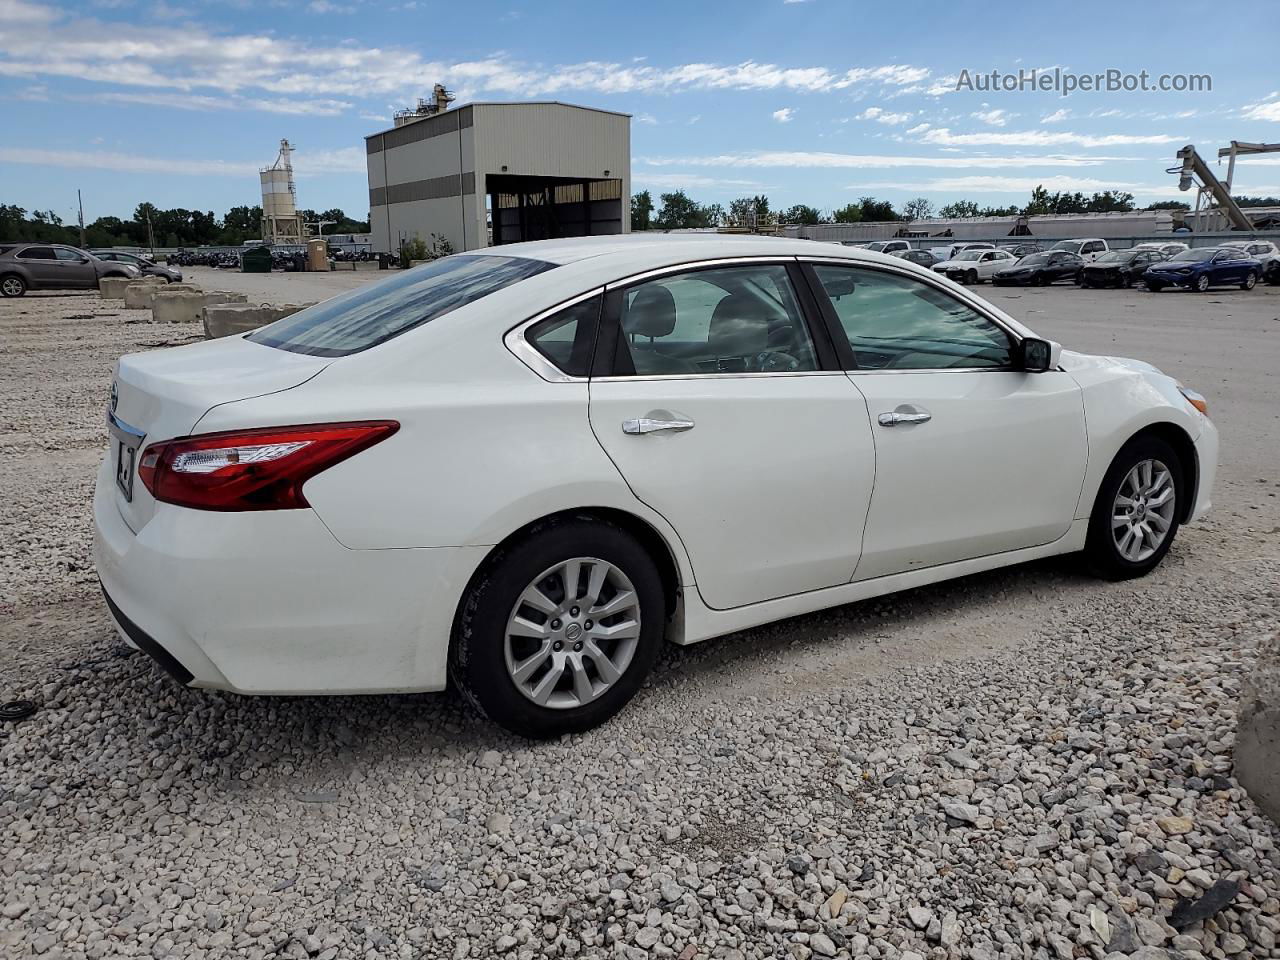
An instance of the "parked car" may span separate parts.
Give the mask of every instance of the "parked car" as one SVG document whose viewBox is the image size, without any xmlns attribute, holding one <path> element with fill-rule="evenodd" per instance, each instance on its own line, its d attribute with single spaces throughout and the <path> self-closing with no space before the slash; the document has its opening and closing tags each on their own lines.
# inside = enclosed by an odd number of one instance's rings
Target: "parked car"
<svg viewBox="0 0 1280 960">
<path fill-rule="evenodd" d="M 1152 264 L 1164 261 L 1167 257 L 1156 249 L 1135 249 L 1110 251 L 1092 263 L 1084 263 L 1076 278 L 1081 287 L 1131 287 L 1133 283 L 1142 280 L 1146 268 Z"/>
<path fill-rule="evenodd" d="M 1131 249 L 1139 249 L 1156 250 L 1164 254 L 1168 258 L 1189 249 L 1188 244 L 1180 242 L 1145 242 L 1136 245 Z"/>
<path fill-rule="evenodd" d="M 1027 242 L 1007 243 L 999 244 L 999 249 L 1006 250 L 1018 258 L 1042 251 L 1043 247 L 1040 243 L 1033 241 L 1025 241 Z"/>
<path fill-rule="evenodd" d="M 101 260 L 82 250 L 65 245 L 41 243 L 19 243 L 6 246 L 0 253 L 0 295 L 7 297 L 20 297 L 30 290 L 81 289 L 97 289 L 99 279 L 112 276 L 139 277 L 137 268 L 127 264 Z"/>
<path fill-rule="evenodd" d="M 1238 285 L 1245 290 L 1252 289 L 1262 274 L 1262 264 L 1235 247 L 1189 249 L 1165 261 L 1151 265 L 1146 270 L 1143 277 L 1146 288 L 1156 293 L 1167 286 L 1180 286 L 1200 292 L 1208 290 L 1211 286 Z"/>
<path fill-rule="evenodd" d="M 171 266 L 159 264 L 145 257 L 125 252 L 106 249 L 96 249 L 89 252 L 102 260 L 113 261 L 132 265 L 138 268 L 141 275 L 148 276 L 158 276 L 169 282 L 180 282 L 182 278 L 181 270 Z"/>
<path fill-rule="evenodd" d="M 938 257 L 940 262 L 950 260 L 964 250 L 977 249 L 995 249 L 995 245 L 989 242 L 960 242 L 938 247 L 930 248 L 930 251 Z"/>
<path fill-rule="evenodd" d="M 895 239 L 896 240 L 875 241 L 866 245 L 865 249 L 876 252 L 891 254 L 900 251 L 910 250 L 911 246 L 909 242 L 905 240 Z"/>
<path fill-rule="evenodd" d="M 1271 261 L 1263 265 L 1263 280 L 1269 285 L 1280 285 L 1280 261 Z"/>
<path fill-rule="evenodd" d="M 924 267 L 932 267 L 940 262 L 939 258 L 931 250 L 917 249 L 911 249 L 907 250 L 901 250 L 894 253 L 892 255 Z"/>
<path fill-rule="evenodd" d="M 446 257 L 325 301 L 249 334 L 123 357 L 110 390 L 108 454 L 99 470 L 94 503 L 96 568 L 118 631 L 186 685 L 261 695 L 442 690 L 447 678 L 491 719 L 525 736 L 547 738 L 606 721 L 638 692 L 665 638 L 683 645 L 790 616 L 1028 560 L 1080 551 L 1103 577 L 1137 578 L 1160 564 L 1180 528 L 1209 509 L 1219 441 L 1203 397 L 1143 362 L 1067 352 L 978 297 L 903 259 L 779 238 L 651 239 L 632 236 L 531 242 Z"/>
<path fill-rule="evenodd" d="M 1074 279 L 1086 262 L 1076 254 L 1063 251 L 1048 251 L 1032 254 L 996 271 L 991 278 L 994 285 L 1045 285 L 1066 279 Z"/>
<path fill-rule="evenodd" d="M 959 252 L 953 259 L 933 265 L 932 269 L 957 282 L 976 284 L 990 279 L 997 270 L 1010 265 L 1016 261 L 1015 257 L 1006 251 L 994 249 L 969 249 Z"/>
<path fill-rule="evenodd" d="M 1264 240 L 1237 241 L 1233 240 L 1228 240 L 1220 244 L 1221 248 L 1231 247 L 1240 249 L 1248 256 L 1259 261 L 1263 267 L 1263 275 L 1265 276 L 1268 266 L 1280 260 L 1280 251 L 1273 242 Z"/>
<path fill-rule="evenodd" d="M 1098 238 L 1085 238 L 1058 241 L 1048 248 L 1052 251 L 1061 251 L 1076 254 L 1086 261 L 1094 261 L 1109 251 L 1109 247 L 1106 240 Z"/>
</svg>

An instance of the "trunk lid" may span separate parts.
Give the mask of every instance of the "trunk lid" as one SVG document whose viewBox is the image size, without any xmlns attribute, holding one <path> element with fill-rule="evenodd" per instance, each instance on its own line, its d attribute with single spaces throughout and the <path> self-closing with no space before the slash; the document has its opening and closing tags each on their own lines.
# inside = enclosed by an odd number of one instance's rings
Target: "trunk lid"
<svg viewBox="0 0 1280 960">
<path fill-rule="evenodd" d="M 334 359 L 308 356 L 263 346 L 235 336 L 186 346 L 124 356 L 119 360 L 112 386 L 108 420 L 109 434 L 108 461 L 116 478 L 115 500 L 125 522 L 136 534 L 152 517 L 156 502 L 137 478 L 137 462 L 147 444 L 190 434 L 209 409 L 221 404 L 283 391 L 305 382 L 332 363 Z"/>
</svg>

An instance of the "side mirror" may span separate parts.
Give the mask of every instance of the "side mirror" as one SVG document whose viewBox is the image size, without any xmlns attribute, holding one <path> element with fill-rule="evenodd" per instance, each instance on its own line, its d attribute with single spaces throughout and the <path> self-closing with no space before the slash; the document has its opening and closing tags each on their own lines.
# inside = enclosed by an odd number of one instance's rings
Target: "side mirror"
<svg viewBox="0 0 1280 960">
<path fill-rule="evenodd" d="M 1021 341 L 1020 348 L 1020 366 L 1023 371 L 1033 373 L 1046 372 L 1057 367 L 1060 359 L 1061 347 L 1058 343 L 1037 338 L 1026 338 Z"/>
</svg>

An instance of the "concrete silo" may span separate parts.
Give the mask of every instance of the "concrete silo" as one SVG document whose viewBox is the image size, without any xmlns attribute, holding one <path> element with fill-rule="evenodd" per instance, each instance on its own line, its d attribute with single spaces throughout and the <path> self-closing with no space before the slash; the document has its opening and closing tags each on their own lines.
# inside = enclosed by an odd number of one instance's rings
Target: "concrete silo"
<svg viewBox="0 0 1280 960">
<path fill-rule="evenodd" d="M 290 157 L 293 149 L 287 139 L 281 139 L 278 155 L 273 165 L 260 171 L 263 216 L 262 223 L 262 239 L 268 244 L 300 244 L 306 236 L 304 223 L 296 208 L 296 191 Z"/>
</svg>

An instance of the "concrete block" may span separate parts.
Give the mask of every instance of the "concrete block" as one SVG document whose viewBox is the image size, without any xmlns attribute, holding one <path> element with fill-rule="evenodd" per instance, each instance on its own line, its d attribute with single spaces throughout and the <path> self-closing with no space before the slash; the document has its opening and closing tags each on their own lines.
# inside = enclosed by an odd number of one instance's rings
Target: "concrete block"
<svg viewBox="0 0 1280 960">
<path fill-rule="evenodd" d="M 204 293 L 198 291 L 172 290 L 159 291 L 154 295 L 152 309 L 154 323 L 192 323 L 201 321 L 203 309 L 211 305 L 225 303 L 244 303 L 247 299 L 245 294 L 219 291 Z"/>
<path fill-rule="evenodd" d="M 196 285 L 187 283 L 169 284 L 161 278 L 145 278 L 132 281 L 124 288 L 124 305 L 126 309 L 150 309 L 152 305 L 152 299 L 161 292 L 183 291 L 192 292 L 198 292 L 200 288 Z"/>
<path fill-rule="evenodd" d="M 265 304 L 256 305 L 220 304 L 207 306 L 203 309 L 203 319 L 206 338 L 211 339 L 239 335 L 276 321 L 304 309 L 313 304 L 285 304 L 281 305 Z"/>
<path fill-rule="evenodd" d="M 99 287 L 100 295 L 105 299 L 122 299 L 124 295 L 124 289 L 129 283 L 134 282 L 135 278 L 121 277 L 106 277 L 99 280 Z"/>
<path fill-rule="evenodd" d="M 1242 684 L 1234 751 L 1235 775 L 1259 809 L 1280 825 L 1280 632 L 1261 644 L 1257 662 Z"/>
</svg>

